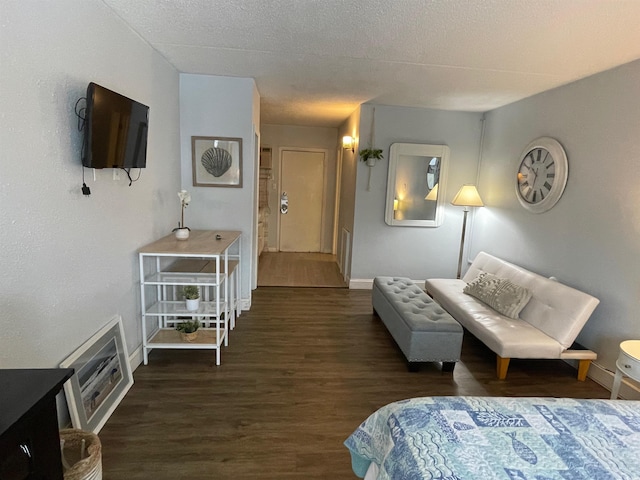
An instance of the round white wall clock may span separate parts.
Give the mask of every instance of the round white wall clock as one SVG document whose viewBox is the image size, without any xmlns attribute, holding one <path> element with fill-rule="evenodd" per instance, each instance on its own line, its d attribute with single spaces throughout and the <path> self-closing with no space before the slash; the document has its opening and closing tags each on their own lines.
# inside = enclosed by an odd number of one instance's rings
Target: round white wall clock
<svg viewBox="0 0 640 480">
<path fill-rule="evenodd" d="M 568 175 L 568 161 L 563 146 L 556 140 L 549 137 L 541 137 L 528 144 L 521 155 L 516 180 L 516 196 L 523 207 L 534 213 L 542 213 L 552 208 L 558 201 L 562 195 L 566 186 Z"/>
</svg>

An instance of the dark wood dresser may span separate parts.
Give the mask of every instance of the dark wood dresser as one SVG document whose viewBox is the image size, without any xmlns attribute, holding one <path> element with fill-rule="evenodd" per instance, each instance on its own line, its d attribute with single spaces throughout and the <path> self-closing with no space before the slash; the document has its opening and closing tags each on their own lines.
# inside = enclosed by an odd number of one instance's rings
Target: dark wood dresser
<svg viewBox="0 0 640 480">
<path fill-rule="evenodd" d="M 60 451 L 59 431 L 55 398 L 65 382 L 74 374 L 74 369 L 0 369 L 0 480 L 63 480 L 63 472 Z"/>
</svg>

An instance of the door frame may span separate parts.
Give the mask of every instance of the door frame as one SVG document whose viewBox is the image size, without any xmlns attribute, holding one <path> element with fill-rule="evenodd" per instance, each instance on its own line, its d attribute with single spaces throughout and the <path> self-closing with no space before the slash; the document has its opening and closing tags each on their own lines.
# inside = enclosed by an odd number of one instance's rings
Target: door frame
<svg viewBox="0 0 640 480">
<path fill-rule="evenodd" d="M 282 193 L 282 185 L 283 153 L 286 151 L 309 153 L 324 153 L 323 172 L 323 182 L 322 189 L 323 195 L 321 209 L 320 242 L 320 252 L 323 251 L 326 228 L 326 212 L 327 190 L 327 161 L 329 157 L 329 150 L 320 148 L 298 147 L 278 147 L 278 180 L 277 203 L 276 209 L 277 213 L 276 229 L 277 227 L 276 238 L 277 251 L 280 252 L 280 234 L 281 214 L 279 213 L 280 207 L 280 197 Z"/>
<path fill-rule="evenodd" d="M 334 212 L 334 217 L 332 245 L 332 254 L 337 255 L 338 250 L 339 222 L 340 206 L 341 182 L 343 163 L 344 149 L 338 146 L 336 150 L 336 164 L 335 187 Z"/>
</svg>

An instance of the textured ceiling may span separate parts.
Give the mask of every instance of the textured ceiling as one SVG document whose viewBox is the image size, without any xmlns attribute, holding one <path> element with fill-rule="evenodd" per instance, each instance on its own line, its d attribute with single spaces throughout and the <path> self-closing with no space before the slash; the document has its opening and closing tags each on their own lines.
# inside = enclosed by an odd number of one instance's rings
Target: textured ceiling
<svg viewBox="0 0 640 480">
<path fill-rule="evenodd" d="M 113 11 L 181 72 L 254 78 L 261 97 L 261 122 L 272 124 L 337 126 L 363 102 L 380 104 L 469 111 L 486 111 L 640 58 L 640 0 L 134 0 L 102 0 Z"/>
</svg>

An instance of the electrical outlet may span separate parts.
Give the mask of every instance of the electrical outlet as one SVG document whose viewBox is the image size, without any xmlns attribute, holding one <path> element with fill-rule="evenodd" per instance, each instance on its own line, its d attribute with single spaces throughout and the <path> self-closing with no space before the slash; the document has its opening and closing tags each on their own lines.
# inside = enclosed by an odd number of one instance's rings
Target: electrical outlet
<svg viewBox="0 0 640 480">
<path fill-rule="evenodd" d="M 120 174 L 119 169 L 113 169 L 113 180 L 116 181 L 120 180 Z"/>
</svg>

